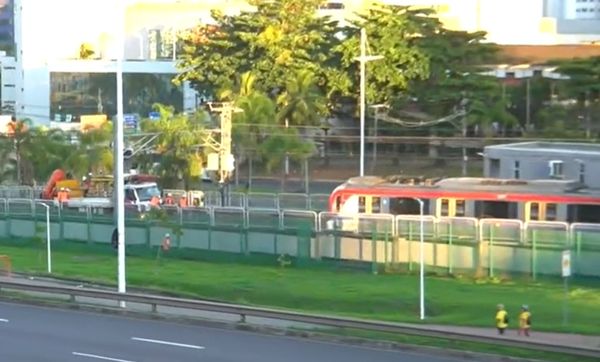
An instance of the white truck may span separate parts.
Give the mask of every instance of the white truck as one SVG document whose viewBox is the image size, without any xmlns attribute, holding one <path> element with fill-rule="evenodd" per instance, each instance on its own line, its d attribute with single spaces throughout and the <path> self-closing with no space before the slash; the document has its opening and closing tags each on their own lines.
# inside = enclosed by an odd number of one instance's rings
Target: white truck
<svg viewBox="0 0 600 362">
<path fill-rule="evenodd" d="M 160 204 L 161 193 L 156 183 L 152 182 L 147 182 L 136 184 L 127 184 L 124 186 L 125 196 L 125 207 L 134 207 L 141 212 L 148 211 L 152 208 L 153 198 L 157 198 Z M 114 201 L 112 195 L 104 196 L 82 197 L 70 198 L 62 202 L 62 208 L 77 209 L 81 212 L 85 212 L 89 207 L 94 214 L 102 214 L 109 213 L 114 207 Z M 59 201 L 55 199 L 55 203 L 58 205 Z"/>
</svg>

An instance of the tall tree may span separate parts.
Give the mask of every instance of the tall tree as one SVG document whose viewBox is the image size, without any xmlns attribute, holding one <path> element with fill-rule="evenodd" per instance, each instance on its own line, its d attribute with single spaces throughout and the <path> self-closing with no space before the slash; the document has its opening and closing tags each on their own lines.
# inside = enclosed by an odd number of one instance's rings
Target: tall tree
<svg viewBox="0 0 600 362">
<path fill-rule="evenodd" d="M 146 120 L 142 121 L 142 131 L 157 134 L 155 153 L 160 157 L 160 161 L 157 172 L 161 179 L 163 187 L 172 188 L 183 187 L 188 190 L 193 182 L 199 179 L 203 168 L 204 154 L 207 137 L 204 127 L 206 118 L 202 115 L 195 117 L 191 117 L 185 114 L 175 114 L 173 107 L 169 107 L 161 105 L 155 105 L 156 109 L 160 114 L 160 119 L 156 121 Z M 146 162 L 154 162 L 150 159 L 145 159 Z"/>
<path fill-rule="evenodd" d="M 295 76 L 291 78 L 286 82 L 284 92 L 279 96 L 277 101 L 280 106 L 278 117 L 279 123 L 292 126 L 319 125 L 322 117 L 327 113 L 327 102 L 320 90 L 317 86 L 314 74 L 309 70 L 300 70 L 295 72 Z"/>
<path fill-rule="evenodd" d="M 600 56 L 570 60 L 568 61 L 558 62 L 557 72 L 569 77 L 569 79 L 562 84 L 563 98 L 572 99 L 576 100 L 580 110 L 579 119 L 583 121 L 584 126 L 586 130 L 586 137 L 591 138 L 593 129 L 597 132 L 599 127 L 597 125 L 600 121 L 600 91 Z"/>
<path fill-rule="evenodd" d="M 271 95 L 280 93 L 294 72 L 303 69 L 310 70 L 317 80 L 316 84 L 324 93 L 331 96 L 347 91 L 350 85 L 349 81 L 344 71 L 338 67 L 338 61 L 332 49 L 341 42 L 336 36 L 339 24 L 328 17 L 316 15 L 318 8 L 325 0 L 274 0 L 270 1 L 250 0 L 250 4 L 256 6 L 256 11 L 245 11 L 238 15 L 229 16 L 217 11 L 211 12 L 216 25 L 200 25 L 184 37 L 178 66 L 181 71 L 178 81 L 188 80 L 199 91 L 207 90 L 214 95 L 220 94 L 222 89 L 233 89 L 236 75 L 251 71 L 256 77 L 255 85 L 257 89 Z"/>
<path fill-rule="evenodd" d="M 368 51 L 374 55 L 382 55 L 383 59 L 368 63 L 367 80 L 367 99 L 369 103 L 390 103 L 405 91 L 410 80 L 426 78 L 429 70 L 427 55 L 413 44 L 413 39 L 420 36 L 433 20 L 428 16 L 432 13 L 427 10 L 415 10 L 405 6 L 393 6 L 373 5 L 365 14 L 358 14 L 358 19 L 352 22 L 343 32 L 345 39 L 342 45 L 335 49 L 341 53 L 341 63 L 353 75 L 352 79 L 356 85 L 359 81 L 359 63 L 355 60 L 360 54 L 360 28 L 365 28 L 368 36 Z"/>
</svg>

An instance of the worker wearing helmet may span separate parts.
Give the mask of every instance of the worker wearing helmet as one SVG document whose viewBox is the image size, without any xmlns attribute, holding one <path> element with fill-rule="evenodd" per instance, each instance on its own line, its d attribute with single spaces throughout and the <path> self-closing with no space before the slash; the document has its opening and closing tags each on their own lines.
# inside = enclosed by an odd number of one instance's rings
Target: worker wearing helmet
<svg viewBox="0 0 600 362">
<path fill-rule="evenodd" d="M 508 324 L 509 320 L 507 311 L 505 309 L 503 304 L 498 304 L 497 307 L 497 312 L 495 317 L 496 325 L 499 335 L 503 335 L 505 330 L 508 326 Z"/>
<path fill-rule="evenodd" d="M 172 193 L 167 193 L 167 196 L 165 198 L 165 204 L 168 205 L 173 205 L 174 203 L 174 201 Z"/>
<path fill-rule="evenodd" d="M 179 206 L 182 208 L 186 208 L 188 205 L 187 198 L 187 194 L 185 193 L 183 193 L 179 201 Z"/>
<path fill-rule="evenodd" d="M 519 326 L 518 335 L 524 335 L 527 337 L 531 336 L 530 335 L 529 333 L 531 325 L 531 314 L 527 305 L 523 305 L 521 309 L 521 311 L 519 315 Z"/>
</svg>

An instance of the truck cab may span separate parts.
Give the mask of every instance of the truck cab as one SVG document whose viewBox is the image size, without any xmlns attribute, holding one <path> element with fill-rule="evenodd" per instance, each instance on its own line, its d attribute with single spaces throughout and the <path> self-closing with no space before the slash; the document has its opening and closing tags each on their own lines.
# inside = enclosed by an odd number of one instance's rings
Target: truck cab
<svg viewBox="0 0 600 362">
<path fill-rule="evenodd" d="M 126 205 L 134 205 L 138 206 L 138 211 L 146 211 L 150 210 L 153 205 L 154 199 L 160 204 L 161 200 L 161 193 L 159 189 L 157 184 L 153 182 L 143 182 L 145 183 L 133 184 L 125 184 L 125 201 Z"/>
</svg>

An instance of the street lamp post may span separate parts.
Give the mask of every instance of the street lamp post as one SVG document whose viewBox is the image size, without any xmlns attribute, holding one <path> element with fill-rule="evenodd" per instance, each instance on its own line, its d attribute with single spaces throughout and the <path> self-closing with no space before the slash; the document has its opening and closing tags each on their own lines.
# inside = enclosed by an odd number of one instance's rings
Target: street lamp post
<svg viewBox="0 0 600 362">
<path fill-rule="evenodd" d="M 125 197 L 124 192 L 124 135 L 123 125 L 124 115 L 123 74 L 123 64 L 125 41 L 125 14 L 127 7 L 127 2 L 117 0 L 116 39 L 117 54 L 116 58 L 117 98 L 117 115 L 114 126 L 116 131 L 114 143 L 115 145 L 114 156 L 116 160 L 116 166 L 114 182 L 116 193 L 114 201 L 117 213 L 117 221 L 118 269 L 118 293 L 126 293 L 125 262 L 125 208 L 124 201 Z M 124 308 L 126 303 L 122 300 L 119 305 Z"/>
<path fill-rule="evenodd" d="M 420 303 L 420 320 L 425 320 L 425 294 L 424 271 L 424 203 L 422 199 L 418 198 L 412 198 L 419 203 L 420 209 L 420 254 L 419 258 L 420 260 L 420 270 L 419 281 L 420 289 L 419 287 Z"/>
<path fill-rule="evenodd" d="M 36 204 L 43 206 L 46 210 L 46 233 L 47 255 L 47 270 L 48 274 L 52 274 L 51 252 L 51 232 L 50 227 L 51 229 L 50 222 L 50 206 L 44 203 L 39 202 Z"/>
<path fill-rule="evenodd" d="M 365 119 L 366 97 L 366 63 L 375 60 L 383 59 L 383 56 L 366 56 L 367 46 L 367 37 L 366 28 L 361 28 L 360 53 L 361 51 L 360 57 L 354 59 L 360 62 L 360 176 L 364 176 L 365 148 Z"/>
</svg>

